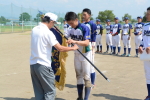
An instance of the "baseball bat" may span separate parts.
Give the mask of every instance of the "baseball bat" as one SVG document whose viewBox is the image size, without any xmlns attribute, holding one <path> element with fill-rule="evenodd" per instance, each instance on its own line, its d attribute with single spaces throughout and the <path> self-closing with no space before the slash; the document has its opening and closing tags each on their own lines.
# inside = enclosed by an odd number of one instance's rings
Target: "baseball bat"
<svg viewBox="0 0 150 100">
<path fill-rule="evenodd" d="M 92 65 L 104 78 L 109 82 L 111 81 L 97 68 L 86 56 L 85 57 L 81 51 L 79 51 L 79 49 L 76 50 Z M 64 36 L 65 39 L 68 40 L 68 38 L 55 26 L 54 26 L 59 33 Z M 72 46 L 75 46 L 73 45 L 75 44 L 71 43 Z"/>
</svg>

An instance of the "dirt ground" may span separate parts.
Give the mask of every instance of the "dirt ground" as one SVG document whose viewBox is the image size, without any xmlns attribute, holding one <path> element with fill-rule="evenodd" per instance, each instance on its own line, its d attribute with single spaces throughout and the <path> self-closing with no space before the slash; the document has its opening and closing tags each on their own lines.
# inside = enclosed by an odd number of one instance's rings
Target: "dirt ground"
<svg viewBox="0 0 150 100">
<path fill-rule="evenodd" d="M 100 54 L 96 54 L 95 57 L 95 65 L 109 78 L 111 82 L 107 82 L 97 71 L 96 83 L 96 87 L 92 90 L 89 100 L 141 100 L 145 98 L 147 94 L 145 78 L 144 71 L 143 62 L 138 59 L 140 58 L 128 57 L 121 57 L 109 55 Z M 30 50 L 30 31 L 25 33 L 1 34 L 0 35 L 0 100 L 34 100 L 34 96 L 33 89 L 31 81 L 30 72 L 29 62 Z M 62 91 L 57 90 L 57 96 L 56 100 L 76 100 L 77 97 L 76 82 L 74 67 L 73 60 L 73 52 L 69 52 L 69 56 L 67 59 L 66 69 L 67 71 L 66 82 L 66 86 L 64 90 Z M 132 51 L 131 53 L 133 57 L 135 54 L 134 37 L 133 35 L 131 42 L 132 44 Z M 103 35 L 102 39 L 103 47 L 103 51 L 107 50 L 106 49 L 105 42 L 105 35 Z M 122 54 L 123 52 L 123 44 L 122 46 Z"/>
</svg>

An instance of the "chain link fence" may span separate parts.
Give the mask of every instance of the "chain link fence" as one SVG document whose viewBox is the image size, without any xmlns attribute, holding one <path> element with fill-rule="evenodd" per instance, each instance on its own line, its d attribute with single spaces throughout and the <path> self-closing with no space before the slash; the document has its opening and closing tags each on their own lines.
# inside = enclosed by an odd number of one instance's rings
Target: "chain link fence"
<svg viewBox="0 0 150 100">
<path fill-rule="evenodd" d="M 41 9 L 34 9 L 30 7 L 27 8 L 20 5 L 21 6 L 17 6 L 12 3 L 10 4 L 12 5 L 6 5 L 0 4 L 0 33 L 22 32 L 28 31 L 32 30 L 33 27 L 37 25 L 40 21 L 39 11 L 44 12 L 42 13 L 50 12 L 52 11 Z M 59 18 L 64 18 L 65 13 L 60 13 L 52 12 L 54 13 L 59 16 L 57 17 Z M 61 29 L 63 29 L 63 23 L 61 23 L 61 24 L 57 26 Z"/>
</svg>

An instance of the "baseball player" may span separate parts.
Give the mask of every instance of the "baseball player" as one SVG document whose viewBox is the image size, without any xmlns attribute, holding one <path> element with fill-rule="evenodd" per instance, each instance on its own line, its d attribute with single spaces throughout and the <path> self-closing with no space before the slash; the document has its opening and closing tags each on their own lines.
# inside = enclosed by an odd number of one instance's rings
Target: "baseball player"
<svg viewBox="0 0 150 100">
<path fill-rule="evenodd" d="M 68 41 L 69 45 L 71 43 L 77 44 L 79 46 L 79 50 L 89 59 L 91 58 L 91 52 L 90 35 L 90 31 L 88 27 L 84 24 L 83 23 L 79 23 L 77 15 L 73 12 L 68 12 L 65 16 L 65 18 L 67 22 L 72 28 L 69 32 L 68 31 L 67 37 L 71 37 L 70 41 L 69 39 Z M 83 88 L 85 83 L 85 93 L 84 100 L 88 100 L 89 95 L 91 90 L 91 80 L 90 76 L 91 72 L 90 69 L 91 71 L 91 66 L 89 62 L 77 51 L 75 51 L 74 61 L 76 76 L 77 80 L 77 84 L 78 96 L 77 100 L 83 100 Z"/>
<path fill-rule="evenodd" d="M 106 21 L 107 26 L 106 27 L 106 41 L 107 49 L 105 53 L 108 53 L 110 47 L 111 50 L 111 53 L 109 54 L 112 54 L 112 34 L 111 36 L 112 30 L 112 25 L 110 24 L 110 20 L 108 18 Z"/>
<path fill-rule="evenodd" d="M 120 33 L 121 29 L 121 24 L 117 22 L 119 22 L 119 21 L 118 17 L 115 17 L 114 19 L 115 23 L 112 28 L 112 39 L 113 49 L 113 53 L 111 54 L 113 54 L 120 55 L 120 51 L 121 47 L 120 42 L 121 37 Z M 118 53 L 116 54 L 116 47 L 118 47 Z"/>
<path fill-rule="evenodd" d="M 142 36 L 143 40 L 142 43 L 139 48 L 139 53 L 143 54 L 141 53 L 143 53 L 143 49 L 144 47 L 148 55 L 149 53 L 150 55 L 150 7 L 148 8 L 147 9 L 146 18 L 148 22 L 144 24 L 142 32 Z M 150 100 L 150 61 L 144 61 L 144 65 L 146 80 L 147 84 L 148 96 L 143 100 Z"/>
<path fill-rule="evenodd" d="M 96 35 L 96 31 L 97 27 L 95 23 L 94 22 L 90 20 L 91 16 L 91 10 L 87 8 L 85 8 L 85 10 L 84 8 L 82 12 L 83 16 L 82 15 L 84 21 L 85 21 L 84 25 L 85 23 L 86 27 L 87 25 L 90 30 L 91 38 L 90 42 L 92 46 L 91 57 L 90 61 L 91 60 L 94 64 L 95 47 Z M 91 66 L 91 82 L 93 86 L 91 87 L 94 88 L 95 82 L 95 76 L 96 78 L 95 70 L 93 66 Z"/>
<path fill-rule="evenodd" d="M 101 39 L 103 32 L 103 27 L 100 23 L 100 19 L 96 19 L 97 28 L 96 31 L 96 43 L 97 49 L 96 53 L 102 53 L 102 46 Z M 99 49 L 100 46 L 100 51 Z"/>
<path fill-rule="evenodd" d="M 142 28 L 144 24 L 143 22 L 142 24 L 142 18 L 143 17 L 139 16 L 137 18 L 138 23 L 136 23 L 134 28 L 135 42 L 135 46 L 136 50 L 135 48 L 136 53 L 135 57 L 138 57 L 138 49 L 142 39 L 142 34 L 141 36 L 142 32 Z"/>
<path fill-rule="evenodd" d="M 127 17 L 124 18 L 125 24 L 123 26 L 122 30 L 121 39 L 123 40 L 124 48 L 124 54 L 120 55 L 123 56 L 131 57 L 130 56 L 132 55 L 130 55 L 131 47 L 130 43 L 131 39 L 132 25 L 129 23 L 127 22 L 129 22 L 129 18 Z M 128 48 L 128 55 L 126 55 L 126 48 Z"/>
</svg>

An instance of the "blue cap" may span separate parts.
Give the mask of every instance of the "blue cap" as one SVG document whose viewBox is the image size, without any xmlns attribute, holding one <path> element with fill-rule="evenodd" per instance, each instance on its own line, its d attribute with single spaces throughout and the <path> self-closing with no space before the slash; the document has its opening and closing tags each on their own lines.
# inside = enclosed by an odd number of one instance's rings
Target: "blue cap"
<svg viewBox="0 0 150 100">
<path fill-rule="evenodd" d="M 106 22 L 110 22 L 109 18 L 108 20 L 107 18 Z"/>
<path fill-rule="evenodd" d="M 139 18 L 142 19 L 142 16 L 138 16 L 137 19 Z"/>
<path fill-rule="evenodd" d="M 96 22 L 100 22 L 100 19 L 96 19 Z"/>
<path fill-rule="evenodd" d="M 62 21 L 67 21 L 65 19 Z"/>
<path fill-rule="evenodd" d="M 114 19 L 118 20 L 120 18 L 116 17 Z"/>
<path fill-rule="evenodd" d="M 125 17 L 124 20 L 129 20 L 129 18 L 127 17 Z"/>
</svg>

